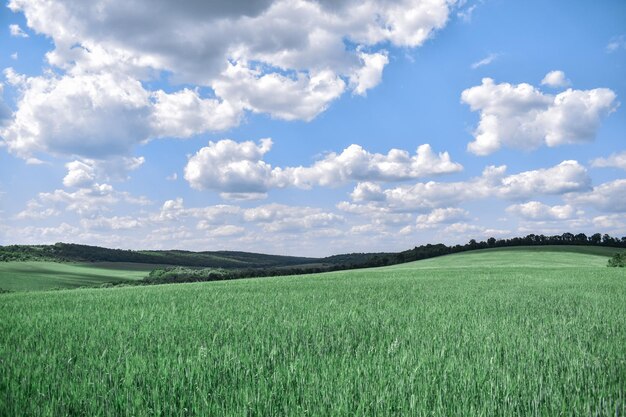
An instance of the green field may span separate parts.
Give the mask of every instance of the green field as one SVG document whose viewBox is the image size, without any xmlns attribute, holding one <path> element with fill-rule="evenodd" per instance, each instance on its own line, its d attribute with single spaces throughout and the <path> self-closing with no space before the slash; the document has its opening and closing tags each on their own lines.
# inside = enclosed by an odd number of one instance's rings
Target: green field
<svg viewBox="0 0 626 417">
<path fill-rule="evenodd" d="M 89 286 L 98 286 L 106 283 L 130 281 L 143 279 L 156 265 L 125 263 L 65 263 L 33 261 L 25 262 L 0 262 L 0 289 L 12 291 L 41 290 L 47 290 L 61 288 L 73 288 Z"/>
<path fill-rule="evenodd" d="M 380 416 L 623 416 L 626 412 L 626 270 L 606 267 L 606 256 L 563 251 L 492 250 L 471 252 L 391 267 L 301 276 L 139 287 L 0 294 L 0 416 L 303 416 Z"/>
</svg>

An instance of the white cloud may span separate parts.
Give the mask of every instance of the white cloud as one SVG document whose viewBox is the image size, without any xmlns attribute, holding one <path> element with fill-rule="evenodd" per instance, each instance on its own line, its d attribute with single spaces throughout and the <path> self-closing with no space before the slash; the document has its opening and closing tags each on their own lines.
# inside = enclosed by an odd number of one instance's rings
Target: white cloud
<svg viewBox="0 0 626 417">
<path fill-rule="evenodd" d="M 443 229 L 443 233 L 455 235 L 458 241 L 461 235 L 467 238 L 483 238 L 500 236 L 499 237 L 510 235 L 512 231 L 504 229 L 495 229 L 468 223 L 458 222 L 450 225 Z"/>
<path fill-rule="evenodd" d="M 576 161 L 569 160 L 562 162 L 554 167 L 529 171 L 505 177 L 501 181 L 497 188 L 497 192 L 503 197 L 515 199 L 522 199 L 536 195 L 561 195 L 569 192 L 582 191 L 589 189 L 591 185 L 591 180 L 585 168 Z"/>
<path fill-rule="evenodd" d="M 44 219 L 60 215 L 62 213 L 58 210 L 50 207 L 46 207 L 39 202 L 34 200 L 30 200 L 27 204 L 25 209 L 17 214 L 15 217 L 17 219 Z"/>
<path fill-rule="evenodd" d="M 486 155 L 494 152 L 504 146 L 520 149 L 535 149 L 542 145 L 553 146 L 568 144 L 589 142 L 594 140 L 601 121 L 618 106 L 615 93 L 611 89 L 601 88 L 590 90 L 575 90 L 569 89 L 556 95 L 545 94 L 529 84 L 524 83 L 516 85 L 506 83 L 496 84 L 491 78 L 484 78 L 481 85 L 464 90 L 461 96 L 462 101 L 470 106 L 471 110 L 480 112 L 480 122 L 474 133 L 475 141 L 468 144 L 468 150 L 478 155 Z"/>
<path fill-rule="evenodd" d="M 542 85 L 546 85 L 550 87 L 566 87 L 571 85 L 571 81 L 567 79 L 564 72 L 559 70 L 554 70 L 547 73 L 541 82 Z"/>
<path fill-rule="evenodd" d="M 95 170 L 93 166 L 77 160 L 67 163 L 66 166 L 68 172 L 63 181 L 64 186 L 69 187 L 76 187 L 83 188 L 88 187 L 94 184 L 96 178 L 95 174 Z"/>
<path fill-rule="evenodd" d="M 169 94 L 161 90 L 156 91 L 152 95 L 154 106 L 150 119 L 152 128 L 152 137 L 177 137 L 184 138 L 208 131 L 221 131 L 237 125 L 242 116 L 242 109 L 234 106 L 230 102 L 213 99 L 202 99 L 198 92 L 186 88 L 177 92 Z"/>
<path fill-rule="evenodd" d="M 612 38 L 611 39 L 608 44 L 607 44 L 605 49 L 607 53 L 612 53 L 622 49 L 626 50 L 626 38 L 624 35 L 620 35 Z"/>
<path fill-rule="evenodd" d="M 89 188 L 96 184 L 97 179 L 106 181 L 113 180 L 127 180 L 129 172 L 138 168 L 144 163 L 145 159 L 142 157 L 121 157 L 108 160 L 93 160 L 89 159 L 77 160 L 70 162 L 65 165 L 68 171 L 63 180 L 64 186 L 68 187 Z"/>
<path fill-rule="evenodd" d="M 388 64 L 389 60 L 386 52 L 368 54 L 361 52 L 359 57 L 363 63 L 363 66 L 354 72 L 354 73 L 350 78 L 350 83 L 353 87 L 353 93 L 360 95 L 366 95 L 366 91 L 376 86 L 381 82 L 383 69 Z"/>
<path fill-rule="evenodd" d="M 101 158 L 114 155 L 123 155 L 129 153 L 133 146 L 149 138 L 150 132 L 147 121 L 150 113 L 150 97 L 139 82 L 128 77 L 105 74 L 70 77 L 44 76 L 27 78 L 13 73 L 9 70 L 4 72 L 10 82 L 17 83 L 22 92 L 13 121 L 0 132 L 10 151 L 26 158 L 36 152 L 45 152 L 58 155 L 76 155 Z"/>
<path fill-rule="evenodd" d="M 200 221 L 197 226 L 198 229 L 207 231 L 209 236 L 214 237 L 230 237 L 243 234 L 246 230 L 244 227 L 232 225 L 213 226 L 205 221 Z"/>
<path fill-rule="evenodd" d="M 530 201 L 526 203 L 509 206 L 506 211 L 527 220 L 537 221 L 556 220 L 564 220 L 572 218 L 575 214 L 575 209 L 569 205 L 560 205 L 550 206 L 537 201 Z"/>
<path fill-rule="evenodd" d="M 386 43 L 400 47 L 418 47 L 445 25 L 454 0 L 343 1 L 265 0 L 246 2 L 191 2 L 176 4 L 166 1 L 139 0 L 129 5 L 121 0 L 106 1 L 97 7 L 77 0 L 52 3 L 41 0 L 10 0 L 8 8 L 24 14 L 30 28 L 53 39 L 54 49 L 45 55 L 49 63 L 60 71 L 49 71 L 37 78 L 8 74 L 7 78 L 22 85 L 14 120 L 0 134 L 11 152 L 26 157 L 37 152 L 93 158 L 109 155 L 128 155 L 135 146 L 158 137 L 186 137 L 208 131 L 219 131 L 238 125 L 246 111 L 268 114 L 272 117 L 287 120 L 311 120 L 347 90 L 362 95 L 379 83 L 388 58 L 381 46 Z M 166 73 L 172 85 L 184 83 L 211 89 L 215 96 L 201 97 L 198 91 L 186 88 L 169 93 L 144 89 L 142 82 L 161 78 Z"/>
<path fill-rule="evenodd" d="M 482 59 L 471 64 L 471 68 L 474 69 L 480 68 L 480 67 L 488 65 L 495 61 L 498 58 L 499 54 L 494 53 L 490 53 L 489 55 Z"/>
<path fill-rule="evenodd" d="M 337 75 L 329 70 L 311 71 L 310 73 L 298 72 L 295 76 L 291 77 L 276 73 L 263 74 L 261 70 L 254 70 L 238 64 L 229 66 L 221 78 L 212 84 L 216 94 L 235 106 L 247 109 L 256 113 L 268 113 L 279 119 L 288 120 L 294 120 L 299 119 L 309 121 L 326 109 L 331 102 L 341 96 L 345 88 L 345 82 Z"/>
<path fill-rule="evenodd" d="M 618 168 L 626 170 L 626 151 L 611 154 L 609 157 L 603 158 L 597 158 L 592 160 L 591 163 L 592 166 L 601 168 L 610 167 Z"/>
<path fill-rule="evenodd" d="M 354 189 L 350 195 L 353 201 L 359 202 L 364 201 L 384 201 L 386 197 L 383 191 L 381 185 L 369 182 L 359 182 Z"/>
<path fill-rule="evenodd" d="M 330 153 L 309 167 L 284 168 L 293 183 L 301 187 L 336 185 L 349 181 L 379 181 L 383 182 L 400 181 L 435 175 L 452 173 L 462 171 L 462 165 L 452 162 L 447 152 L 436 154 L 428 144 L 420 145 L 412 157 L 406 150 L 392 149 L 386 154 L 370 153 L 358 145 L 353 144 L 339 153 Z"/>
<path fill-rule="evenodd" d="M 477 7 L 477 6 L 478 5 L 474 4 L 464 9 L 457 12 L 457 16 L 461 19 L 466 22 L 470 22 L 472 19 L 473 14 Z"/>
<path fill-rule="evenodd" d="M 11 54 L 11 59 L 16 60 L 18 60 L 19 54 L 18 56 L 18 52 L 15 52 Z"/>
<path fill-rule="evenodd" d="M 587 191 L 590 187 L 591 181 L 585 168 L 576 161 L 565 161 L 550 168 L 522 172 L 506 176 L 506 166 L 496 167 L 492 166 L 486 167 L 481 176 L 460 182 L 430 182 L 405 185 L 383 190 L 379 185 L 365 182 L 357 184 L 352 194 L 353 201 L 370 201 L 385 205 L 391 209 L 399 211 L 424 211 L 437 208 L 450 207 L 468 201 L 493 197 L 516 200 L 532 198 L 538 195 L 561 195 L 567 193 Z"/>
<path fill-rule="evenodd" d="M 599 228 L 626 231 L 626 214 L 613 214 L 607 215 L 597 216 L 592 219 L 593 226 Z"/>
<path fill-rule="evenodd" d="M 404 150 L 392 149 L 386 155 L 368 152 L 358 145 L 351 145 L 340 153 L 330 153 L 309 167 L 273 167 L 261 159 L 271 149 L 272 143 L 271 139 L 262 139 L 259 145 L 249 141 L 239 143 L 227 139 L 216 142 L 210 142 L 209 146 L 202 148 L 194 155 L 190 157 L 185 169 L 185 178 L 192 187 L 200 190 L 207 189 L 221 192 L 223 197 L 234 199 L 262 198 L 269 189 L 290 186 L 309 188 L 313 186 L 336 186 L 349 181 L 377 181 L 388 182 L 456 172 L 463 168 L 460 164 L 452 162 L 447 152 L 435 154 L 429 144 L 419 146 L 414 157 Z"/>
<path fill-rule="evenodd" d="M 243 197 L 247 194 L 263 196 L 268 189 L 275 185 L 280 185 L 280 170 L 274 169 L 268 164 L 261 160 L 264 154 L 270 150 L 272 145 L 272 139 L 261 139 L 259 146 L 251 141 L 239 143 L 226 139 L 216 142 L 209 142 L 208 146 L 200 149 L 195 155 L 191 156 L 184 170 L 184 177 L 192 187 L 200 190 L 209 189 L 218 191 L 232 198 L 234 194 L 239 194 Z"/>
<path fill-rule="evenodd" d="M 9 24 L 9 29 L 11 36 L 15 37 L 28 38 L 29 36 L 28 34 L 24 32 L 18 24 Z"/>
<path fill-rule="evenodd" d="M 459 208 L 438 208 L 427 214 L 417 216 L 416 221 L 416 229 L 427 229 L 434 228 L 441 225 L 441 224 L 452 223 L 467 219 L 469 214 L 466 210 Z"/>
<path fill-rule="evenodd" d="M 260 224 L 263 230 L 269 233 L 295 233 L 306 230 L 318 230 L 332 227 L 344 221 L 343 216 L 324 211 L 318 208 L 306 207 L 296 207 L 277 204 L 269 204 L 254 208 L 246 209 L 243 214 L 244 221 Z"/>
<path fill-rule="evenodd" d="M 607 212 L 626 212 L 626 179 L 618 179 L 613 181 L 607 182 L 594 187 L 591 191 L 584 193 L 577 193 L 565 196 L 570 204 L 585 205 L 589 205 L 600 211 Z"/>
<path fill-rule="evenodd" d="M 55 215 L 61 211 L 75 212 L 80 215 L 92 215 L 103 212 L 109 211 L 115 206 L 121 203 L 144 206 L 151 203 L 144 197 L 135 197 L 127 192 L 116 191 L 110 184 L 99 184 L 95 183 L 90 185 L 80 179 L 76 179 L 77 183 L 84 187 L 72 192 L 60 189 L 55 190 L 52 192 L 43 192 L 39 193 L 36 199 L 29 202 L 25 211 L 18 214 L 17 218 L 36 218 L 31 213 L 35 208 L 43 211 L 48 210 L 49 215 Z"/>
<path fill-rule="evenodd" d="M 80 220 L 80 224 L 84 229 L 91 230 L 115 231 L 120 230 L 136 229 L 143 226 L 142 220 L 129 216 L 114 216 L 110 217 L 98 216 L 94 218 L 84 218 Z"/>
</svg>

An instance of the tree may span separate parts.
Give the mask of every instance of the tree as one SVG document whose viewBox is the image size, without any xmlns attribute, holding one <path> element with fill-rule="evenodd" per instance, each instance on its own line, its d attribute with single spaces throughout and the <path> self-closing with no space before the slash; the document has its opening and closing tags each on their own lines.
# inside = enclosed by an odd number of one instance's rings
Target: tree
<svg viewBox="0 0 626 417">
<path fill-rule="evenodd" d="M 622 252 L 624 253 L 616 253 L 610 260 L 609 258 L 608 265 L 610 267 L 626 267 L 626 252 Z"/>
</svg>

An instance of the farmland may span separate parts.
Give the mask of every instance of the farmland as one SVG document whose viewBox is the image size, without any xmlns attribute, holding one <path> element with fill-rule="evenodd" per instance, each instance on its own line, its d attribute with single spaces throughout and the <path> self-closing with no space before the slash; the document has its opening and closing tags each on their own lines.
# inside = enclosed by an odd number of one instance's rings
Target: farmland
<svg viewBox="0 0 626 417">
<path fill-rule="evenodd" d="M 46 290 L 62 288 L 73 288 L 91 286 L 98 286 L 103 284 L 134 281 L 142 279 L 153 269 L 155 265 L 131 263 L 63 263 L 39 261 L 28 261 L 24 262 L 0 262 L 0 289 L 12 291 L 39 290 Z"/>
<path fill-rule="evenodd" d="M 626 411 L 626 276 L 623 269 L 605 267 L 608 254 L 554 250 L 499 249 L 463 253 L 389 267 L 300 276 L 186 284 L 5 294 L 0 297 L 0 415 L 52 416 L 71 415 L 133 415 L 137 416 L 236 415 L 263 416 L 282 415 L 552 416 L 623 415 Z"/>
</svg>

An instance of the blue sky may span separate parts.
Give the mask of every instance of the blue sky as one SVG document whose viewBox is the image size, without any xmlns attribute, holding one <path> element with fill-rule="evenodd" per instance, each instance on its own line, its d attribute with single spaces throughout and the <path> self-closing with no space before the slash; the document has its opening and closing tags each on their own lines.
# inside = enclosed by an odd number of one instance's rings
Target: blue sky
<svg viewBox="0 0 626 417">
<path fill-rule="evenodd" d="M 580 1 L 529 2 L 420 0 L 315 2 L 273 0 L 175 3 L 158 1 L 88 3 L 70 0 L 55 2 L 11 0 L 0 11 L 0 186 L 0 244 L 70 242 L 127 248 L 231 249 L 302 255 L 327 255 L 342 252 L 400 250 L 431 242 L 462 243 L 472 238 L 509 237 L 532 233 L 597 232 L 626 236 L 626 117 L 621 102 L 626 93 L 626 3 L 619 1 L 594 2 Z"/>
</svg>

